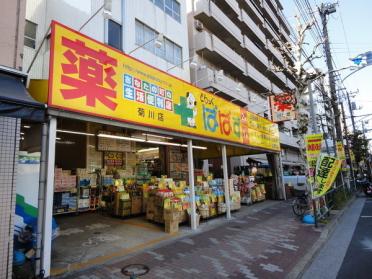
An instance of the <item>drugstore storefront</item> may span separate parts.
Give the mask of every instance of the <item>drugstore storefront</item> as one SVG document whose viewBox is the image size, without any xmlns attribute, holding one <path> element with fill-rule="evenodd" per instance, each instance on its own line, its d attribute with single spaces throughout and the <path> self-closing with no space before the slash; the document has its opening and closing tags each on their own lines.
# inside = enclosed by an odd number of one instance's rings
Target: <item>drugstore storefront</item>
<svg viewBox="0 0 372 279">
<path fill-rule="evenodd" d="M 136 60 L 55 22 L 52 26 L 50 76 L 47 98 L 38 87 L 34 86 L 33 95 L 40 100 L 47 102 L 49 115 L 46 166 L 46 178 L 43 231 L 43 247 L 41 264 L 47 275 L 50 274 L 51 258 L 60 251 L 53 251 L 51 238 L 52 216 L 64 215 L 60 222 L 67 222 L 71 213 L 81 213 L 87 221 L 93 214 L 94 224 L 84 224 L 84 228 L 77 225 L 63 231 L 73 243 L 75 235 L 82 231 L 88 235 L 91 229 L 99 228 L 103 237 L 87 238 L 80 245 L 89 246 L 108 241 L 110 228 L 98 220 L 108 216 L 125 217 L 144 214 L 142 218 L 155 223 L 164 223 L 166 233 L 177 233 L 180 223 L 189 222 L 192 229 L 197 229 L 200 217 L 204 219 L 220 215 L 230 218 L 232 210 L 240 209 L 240 194 L 237 181 L 229 180 L 228 157 L 261 153 L 278 153 L 280 149 L 278 128 L 276 124 L 214 95 Z M 220 159 L 222 167 L 220 172 L 212 174 L 205 159 Z M 135 218 L 136 232 L 122 231 L 121 238 L 128 234 L 141 232 L 147 225 Z M 120 244 L 126 240 L 110 238 L 119 245 L 107 247 L 126 250 Z M 257 187 L 257 194 L 266 192 L 262 187 Z"/>
</svg>

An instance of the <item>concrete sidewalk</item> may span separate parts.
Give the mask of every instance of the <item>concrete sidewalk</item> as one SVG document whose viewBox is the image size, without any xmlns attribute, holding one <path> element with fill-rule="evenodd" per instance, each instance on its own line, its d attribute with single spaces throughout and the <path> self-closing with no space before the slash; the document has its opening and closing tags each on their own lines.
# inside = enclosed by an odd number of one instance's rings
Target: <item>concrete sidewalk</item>
<svg viewBox="0 0 372 279">
<path fill-rule="evenodd" d="M 244 214 L 245 209 L 234 215 L 234 219 L 229 222 L 210 223 L 211 229 L 203 229 L 198 233 L 189 235 L 125 257 L 114 259 L 104 264 L 64 275 L 58 278 L 78 278 L 82 279 L 113 278 L 128 278 L 121 274 L 121 268 L 129 264 L 139 263 L 147 265 L 150 269 L 150 273 L 140 278 L 279 278 L 285 278 L 313 245 L 320 238 L 320 231 L 311 226 L 302 224 L 299 220 L 294 218 L 289 202 L 274 202 L 268 207 L 256 208 L 252 206 L 249 214 Z"/>
</svg>

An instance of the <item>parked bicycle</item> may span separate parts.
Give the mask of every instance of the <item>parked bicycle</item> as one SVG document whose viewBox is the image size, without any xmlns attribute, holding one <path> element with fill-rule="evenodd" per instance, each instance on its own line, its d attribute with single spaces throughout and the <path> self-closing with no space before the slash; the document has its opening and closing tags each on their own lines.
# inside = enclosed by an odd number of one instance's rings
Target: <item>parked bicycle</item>
<svg viewBox="0 0 372 279">
<path fill-rule="evenodd" d="M 310 210 L 310 204 L 309 193 L 305 190 L 300 190 L 294 189 L 294 192 L 295 198 L 293 201 L 292 205 L 292 209 L 295 215 L 301 217 L 309 210 Z"/>
</svg>

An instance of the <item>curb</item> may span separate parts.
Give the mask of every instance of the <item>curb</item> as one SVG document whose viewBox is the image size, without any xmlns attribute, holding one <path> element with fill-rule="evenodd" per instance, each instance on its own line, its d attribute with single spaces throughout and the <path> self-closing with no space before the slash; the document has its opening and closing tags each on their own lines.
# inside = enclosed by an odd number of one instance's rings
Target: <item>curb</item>
<svg viewBox="0 0 372 279">
<path fill-rule="evenodd" d="M 317 256 L 321 249 L 324 243 L 330 238 L 334 231 L 340 219 L 344 214 L 348 208 L 352 205 L 357 197 L 355 194 L 348 202 L 343 209 L 338 212 L 334 218 L 322 231 L 319 238 L 313 245 L 310 249 L 301 259 L 295 266 L 292 270 L 286 277 L 286 279 L 300 279 L 304 273 L 312 263 L 313 259 Z"/>
</svg>

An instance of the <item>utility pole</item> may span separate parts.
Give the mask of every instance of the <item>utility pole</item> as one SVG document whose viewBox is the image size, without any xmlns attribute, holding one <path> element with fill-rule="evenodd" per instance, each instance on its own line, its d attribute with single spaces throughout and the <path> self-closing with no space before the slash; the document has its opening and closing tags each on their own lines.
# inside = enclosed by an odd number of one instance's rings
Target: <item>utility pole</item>
<svg viewBox="0 0 372 279">
<path fill-rule="evenodd" d="M 352 122 L 353 134 L 354 134 L 356 129 L 355 127 L 355 123 L 353 110 L 350 99 L 350 94 L 353 93 L 357 93 L 355 92 L 351 92 L 349 93 L 346 89 L 346 93 L 348 104 L 349 109 L 350 113 L 351 121 Z"/>
<path fill-rule="evenodd" d="M 314 133 L 314 134 L 318 132 L 316 119 L 315 110 L 315 106 L 313 94 L 312 86 L 311 82 L 309 82 L 308 87 L 309 96 L 310 104 L 310 115 L 311 121 L 312 133 Z"/>
<path fill-rule="evenodd" d="M 322 22 L 323 29 L 324 47 L 329 75 L 330 92 L 332 108 L 334 113 L 335 121 L 336 136 L 337 140 L 342 140 L 342 133 L 340 117 L 340 111 L 338 105 L 336 89 L 335 81 L 334 76 L 334 71 L 333 67 L 332 58 L 328 33 L 327 26 L 327 15 L 331 14 L 336 12 L 336 4 L 325 4 L 323 2 L 319 10 Z"/>
</svg>

